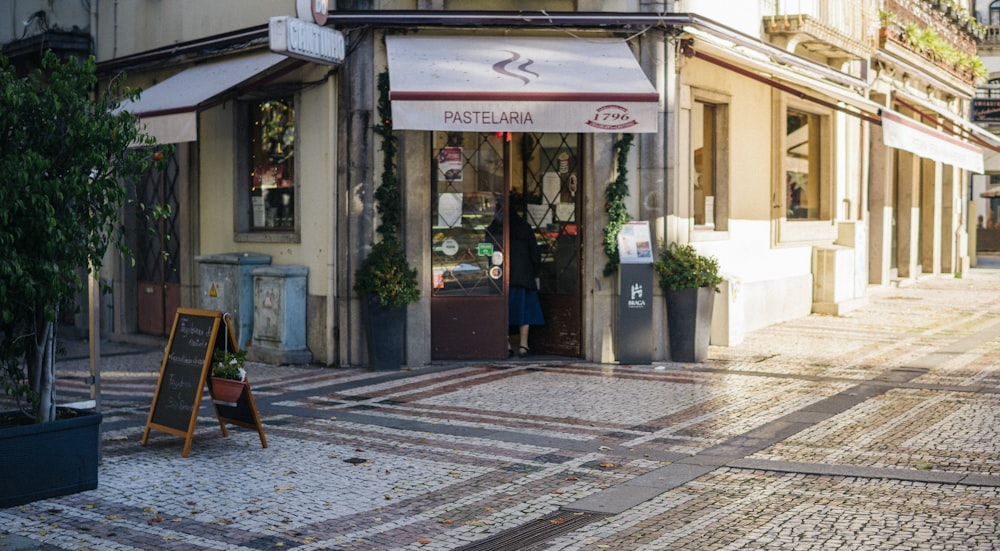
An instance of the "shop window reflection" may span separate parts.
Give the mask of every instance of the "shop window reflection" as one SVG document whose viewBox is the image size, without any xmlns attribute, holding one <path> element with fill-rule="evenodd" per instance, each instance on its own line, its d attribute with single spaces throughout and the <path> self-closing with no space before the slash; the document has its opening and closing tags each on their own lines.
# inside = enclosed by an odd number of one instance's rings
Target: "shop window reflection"
<svg viewBox="0 0 1000 551">
<path fill-rule="evenodd" d="M 820 143 L 820 129 L 819 116 L 805 112 L 789 109 L 786 118 L 785 184 L 786 188 L 786 215 L 788 219 L 813 220 L 820 218 L 821 200 L 819 159 Z"/>
<path fill-rule="evenodd" d="M 271 99 L 250 104 L 249 114 L 251 134 L 249 147 L 251 164 L 250 187 L 251 229 L 292 230 L 296 226 L 295 214 L 295 110 L 291 99 Z"/>
</svg>

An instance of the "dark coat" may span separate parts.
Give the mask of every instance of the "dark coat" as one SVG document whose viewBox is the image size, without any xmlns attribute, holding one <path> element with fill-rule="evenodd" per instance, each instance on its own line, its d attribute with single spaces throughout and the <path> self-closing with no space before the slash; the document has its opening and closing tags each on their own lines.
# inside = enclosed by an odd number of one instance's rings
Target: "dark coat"
<svg viewBox="0 0 1000 551">
<path fill-rule="evenodd" d="M 541 251 L 536 239 L 534 230 L 525 220 L 515 213 L 511 213 L 509 224 L 511 234 L 506 259 L 509 285 L 513 287 L 520 287 L 531 290 L 537 290 L 535 281 L 539 274 L 541 265 Z M 487 229 L 487 236 L 496 245 L 502 247 L 503 235 L 502 219 L 495 219 Z"/>
</svg>

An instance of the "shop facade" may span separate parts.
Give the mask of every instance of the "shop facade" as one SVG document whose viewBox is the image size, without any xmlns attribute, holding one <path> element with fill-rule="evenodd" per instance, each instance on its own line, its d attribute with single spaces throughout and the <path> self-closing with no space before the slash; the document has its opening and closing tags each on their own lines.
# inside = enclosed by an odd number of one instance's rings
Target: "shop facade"
<svg viewBox="0 0 1000 551">
<path fill-rule="evenodd" d="M 404 250 L 418 274 L 421 299 L 407 308 L 405 363 L 416 366 L 447 360 L 494 360 L 506 357 L 508 275 L 506 221 L 513 211 L 531 223 L 544 258 L 538 281 L 546 324 L 531 329 L 530 348 L 537 354 L 608 363 L 619 361 L 618 280 L 605 251 L 609 185 L 621 179 L 628 190 L 621 204 L 630 219 L 650 222 L 654 249 L 677 240 L 719 259 L 725 278 L 713 318 L 712 344 L 737 344 L 748 331 L 815 312 L 842 314 L 864 303 L 870 285 L 891 285 L 929 273 L 961 273 L 968 265 L 968 178 L 997 143 L 965 119 L 974 80 L 932 66 L 883 32 L 894 28 L 872 2 L 686 2 L 490 3 L 494 11 L 464 11 L 444 1 L 404 3 L 402 11 L 332 6 L 320 27 L 342 34 L 345 55 L 334 63 L 290 57 L 269 48 L 269 18 L 296 15 L 292 3 L 277 12 L 273 2 L 178 4 L 174 3 L 90 4 L 95 53 L 106 79 L 125 71 L 130 83 L 146 90 L 134 110 L 161 142 L 174 145 L 167 171 L 149 174 L 138 203 L 171 205 L 171 217 L 147 224 L 128 213 L 140 259 L 109 259 L 103 277 L 115 287 L 105 306 L 105 331 L 122 339 L 137 334 L 163 335 L 176 305 L 211 307 L 236 303 L 247 343 L 260 349 L 280 324 L 269 312 L 286 301 L 287 278 L 305 277 L 300 315 L 310 361 L 331 366 L 366 366 L 364 298 L 353 292 L 354 273 L 376 238 L 379 221 L 373 194 L 381 178 L 382 154 L 374 129 L 382 101 L 390 105 L 397 138 Z M 971 33 L 928 2 L 886 2 L 890 10 L 949 29 L 962 41 Z M 653 288 L 653 360 L 668 360 L 665 307 L 660 290 Z M 297 349 L 266 357 L 270 362 L 305 357 Z M 499 212 L 502 232 L 488 230 Z M 221 21 L 208 31 L 196 22 Z"/>
</svg>

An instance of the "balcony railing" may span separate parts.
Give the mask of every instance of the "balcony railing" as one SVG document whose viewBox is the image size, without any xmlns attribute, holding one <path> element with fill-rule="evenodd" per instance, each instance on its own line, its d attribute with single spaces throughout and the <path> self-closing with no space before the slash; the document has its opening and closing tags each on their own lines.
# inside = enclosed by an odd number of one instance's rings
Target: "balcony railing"
<svg viewBox="0 0 1000 551">
<path fill-rule="evenodd" d="M 768 19 L 787 17 L 805 16 L 812 19 L 821 26 L 847 39 L 860 43 L 873 44 L 877 38 L 878 26 L 878 3 L 870 0 L 762 0 L 762 12 Z"/>
<path fill-rule="evenodd" d="M 1000 47 L 1000 26 L 994 25 L 989 25 L 984 28 L 984 31 L 980 46 L 991 47 Z"/>
<path fill-rule="evenodd" d="M 764 30 L 770 41 L 780 44 L 786 44 L 793 41 L 799 46 L 819 55 L 823 55 L 829 58 L 868 59 L 877 48 L 878 26 L 877 3 L 867 0 L 762 0 Z"/>
<path fill-rule="evenodd" d="M 885 0 L 881 24 L 880 46 L 885 49 L 900 48 L 910 51 L 967 83 L 972 84 L 983 75 L 984 69 L 977 55 L 976 41 L 982 39 L 985 30 L 966 11 L 956 8 L 955 3 L 944 0 Z"/>
</svg>

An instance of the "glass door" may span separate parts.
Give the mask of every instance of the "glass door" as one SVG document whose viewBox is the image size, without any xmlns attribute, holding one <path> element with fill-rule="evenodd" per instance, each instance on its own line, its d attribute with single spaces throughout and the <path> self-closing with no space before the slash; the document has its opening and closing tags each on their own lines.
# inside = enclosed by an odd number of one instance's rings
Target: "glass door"
<svg viewBox="0 0 1000 551">
<path fill-rule="evenodd" d="M 517 348 L 517 328 L 508 328 L 506 240 L 509 210 L 497 206 L 510 205 L 532 228 L 542 253 L 542 266 L 538 280 L 545 325 L 530 327 L 529 346 L 534 353 L 579 357 L 582 351 L 581 336 L 579 193 L 580 170 L 578 134 L 447 133 L 435 132 L 433 138 L 432 165 L 432 245 L 431 342 L 433 359 L 506 359 L 509 341 Z"/>
<path fill-rule="evenodd" d="M 491 133 L 435 132 L 433 138 L 432 165 L 432 193 L 431 316 L 432 320 L 431 343 L 433 359 L 477 359 L 506 358 L 507 311 L 504 271 L 503 210 L 498 208 L 506 197 L 508 168 L 507 159 L 508 141 Z M 501 232 L 493 224 L 498 212 Z"/>
<path fill-rule="evenodd" d="M 527 208 L 523 216 L 535 229 L 542 252 L 542 266 L 539 281 L 539 293 L 546 324 L 530 328 L 531 350 L 541 354 L 579 357 L 582 353 L 582 321 L 580 259 L 582 250 L 581 245 L 580 194 L 581 169 L 578 134 L 546 134 L 531 133 L 518 135 L 511 194 L 523 194 Z"/>
</svg>

